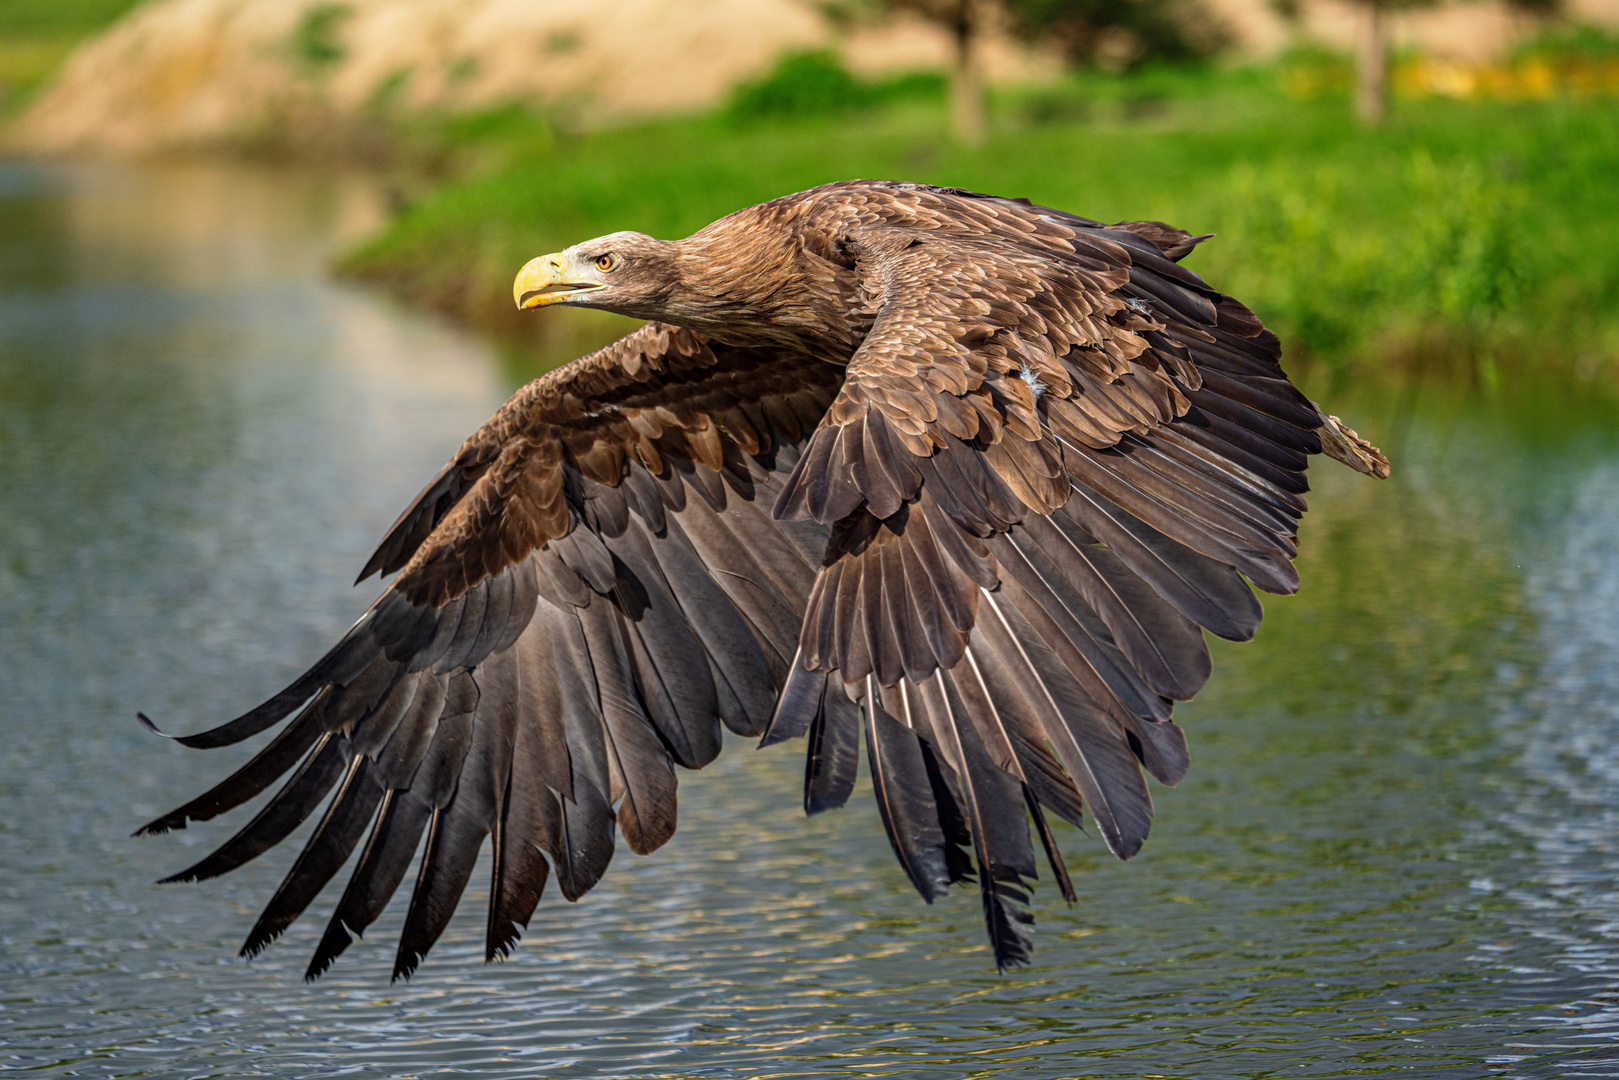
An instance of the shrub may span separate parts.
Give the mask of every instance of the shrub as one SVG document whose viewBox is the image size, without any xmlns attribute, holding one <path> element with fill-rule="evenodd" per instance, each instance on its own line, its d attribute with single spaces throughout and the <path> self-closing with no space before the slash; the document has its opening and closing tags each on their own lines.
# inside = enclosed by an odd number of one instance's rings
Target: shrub
<svg viewBox="0 0 1619 1080">
<path fill-rule="evenodd" d="M 941 97 L 945 88 L 942 76 L 929 73 L 915 73 L 881 81 L 861 81 L 848 72 L 836 54 L 828 49 L 783 55 L 773 70 L 761 80 L 743 84 L 734 91 L 726 111 L 731 120 L 746 121 L 799 117 L 830 116 L 906 99 Z"/>
<path fill-rule="evenodd" d="M 353 16 L 353 10 L 347 3 L 319 3 L 304 12 L 292 34 L 291 49 L 297 60 L 311 71 L 320 71 L 340 65 L 347 55 L 347 49 L 341 38 L 342 25 Z"/>
<path fill-rule="evenodd" d="M 1372 176 L 1348 162 L 1309 164 L 1291 158 L 1236 166 L 1229 183 L 1231 214 L 1223 227 L 1222 246 L 1242 258 L 1223 285 L 1263 312 L 1272 327 L 1298 352 L 1336 367 L 1390 339 L 1464 338 L 1472 344 L 1500 336 L 1499 319 L 1517 306 L 1525 258 L 1519 240 L 1528 225 L 1523 194 L 1509 181 L 1489 175 L 1474 161 L 1439 162 L 1419 148 L 1397 165 L 1392 175 Z M 1474 375 L 1488 376 L 1492 357 L 1473 348 Z M 1379 207 L 1376 214 L 1366 213 L 1368 201 Z"/>
</svg>

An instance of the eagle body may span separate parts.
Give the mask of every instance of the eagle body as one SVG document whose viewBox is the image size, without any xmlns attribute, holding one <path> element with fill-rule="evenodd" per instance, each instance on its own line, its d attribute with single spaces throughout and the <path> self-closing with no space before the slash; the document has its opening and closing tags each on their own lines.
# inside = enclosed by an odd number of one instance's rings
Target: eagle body
<svg viewBox="0 0 1619 1080">
<path fill-rule="evenodd" d="M 209 792 L 144 828 L 159 833 L 233 809 L 290 772 L 279 792 L 225 846 L 170 880 L 212 878 L 270 849 L 330 798 L 319 824 L 242 947 L 251 957 L 282 933 L 365 841 L 308 971 L 316 978 L 380 913 L 423 848 L 393 975 L 409 977 L 446 925 L 486 839 L 495 847 L 486 955 L 505 955 L 551 880 L 572 901 L 602 877 L 618 838 L 646 855 L 676 828 L 676 771 L 713 760 L 724 728 L 768 742 L 807 737 L 806 812 L 844 805 L 864 746 L 880 815 L 902 870 L 929 903 L 960 882 L 976 882 L 998 967 L 1028 962 L 1038 852 L 1064 897 L 1075 897 L 1046 816 L 1091 823 L 1121 859 L 1140 850 L 1153 809 L 1144 774 L 1174 785 L 1188 769 L 1187 741 L 1170 716 L 1210 675 L 1204 632 L 1239 641 L 1254 635 L 1262 613 L 1251 587 L 1289 594 L 1308 457 L 1323 450 L 1368 474 L 1388 474 L 1381 454 L 1303 397 L 1281 372 L 1279 342 L 1249 310 L 1177 263 L 1201 238 L 1153 221 L 1109 225 L 1019 201 L 909 183 L 853 180 L 743 208 L 679 242 L 617 232 L 529 262 L 513 285 L 518 306 L 589 305 L 651 320 L 639 330 L 524 387 L 467 441 L 388 532 L 362 574 L 399 575 L 346 636 L 290 687 L 240 718 L 180 742 L 212 748 L 280 728 L 254 759 Z"/>
</svg>

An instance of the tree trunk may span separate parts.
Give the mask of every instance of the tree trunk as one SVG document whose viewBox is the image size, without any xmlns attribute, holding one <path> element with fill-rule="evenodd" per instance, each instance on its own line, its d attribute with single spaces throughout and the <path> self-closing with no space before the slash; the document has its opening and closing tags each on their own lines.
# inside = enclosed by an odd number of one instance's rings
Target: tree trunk
<svg viewBox="0 0 1619 1080">
<path fill-rule="evenodd" d="M 953 135 L 962 143 L 971 146 L 980 144 L 984 138 L 986 125 L 984 95 L 976 56 L 977 16 L 975 0 L 960 0 L 953 23 L 954 53 L 950 89 L 951 123 Z"/>
<path fill-rule="evenodd" d="M 1387 113 L 1388 79 L 1388 46 L 1386 25 L 1382 6 L 1375 0 L 1362 0 L 1363 21 L 1358 42 L 1358 62 L 1356 104 L 1356 112 L 1363 122 L 1374 125 L 1382 123 Z"/>
</svg>

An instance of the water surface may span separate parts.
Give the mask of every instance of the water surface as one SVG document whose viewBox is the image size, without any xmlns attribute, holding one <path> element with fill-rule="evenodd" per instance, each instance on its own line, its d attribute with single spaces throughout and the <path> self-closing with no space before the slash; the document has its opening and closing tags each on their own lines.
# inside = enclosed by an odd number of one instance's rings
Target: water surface
<svg viewBox="0 0 1619 1080">
<path fill-rule="evenodd" d="M 737 740 L 710 770 L 682 776 L 680 833 L 650 859 L 622 853 L 603 884 L 576 906 L 547 895 L 512 961 L 484 966 L 479 885 L 413 983 L 388 985 L 401 902 L 316 985 L 300 981 L 336 889 L 259 961 L 244 965 L 233 953 L 296 851 L 288 844 L 233 876 L 196 886 L 154 886 L 246 820 L 242 812 L 170 837 L 132 841 L 129 830 L 214 781 L 252 748 L 197 754 L 140 732 L 136 708 L 190 730 L 242 711 L 299 673 L 366 605 L 375 586 L 348 587 L 375 539 L 407 499 L 510 389 L 492 350 L 465 334 L 323 278 L 329 252 L 376 220 L 365 184 L 205 166 L 142 171 L 0 169 L 0 1071 L 62 1076 L 919 1077 L 1619 1076 L 1619 748 L 1619 445 L 1596 423 L 1517 423 L 1518 403 L 1362 403 L 1357 417 L 1399 456 L 1389 484 L 1323 467 L 1302 537 L 1300 596 L 1270 599 L 1258 642 L 1218 648 L 1215 680 L 1181 716 L 1194 746 L 1193 774 L 1176 790 L 1160 789 L 1153 839 L 1129 865 L 1110 860 L 1095 838 L 1064 831 L 1080 902 L 1070 908 L 1041 886 L 1035 967 L 997 977 L 971 890 L 927 908 L 905 886 L 864 789 L 847 809 L 805 821 L 798 810 L 801 745 L 756 752 Z"/>
</svg>

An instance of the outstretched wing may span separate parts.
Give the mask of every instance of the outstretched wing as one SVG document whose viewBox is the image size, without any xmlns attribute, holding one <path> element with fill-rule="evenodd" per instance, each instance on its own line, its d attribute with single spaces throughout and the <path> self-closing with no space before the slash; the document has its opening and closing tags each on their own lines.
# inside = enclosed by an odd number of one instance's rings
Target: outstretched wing
<svg viewBox="0 0 1619 1080">
<path fill-rule="evenodd" d="M 279 843 L 335 791 L 319 824 L 242 947 L 244 956 L 260 952 L 295 920 L 370 833 L 307 973 L 315 978 L 375 919 L 402 882 L 424 833 L 427 837 L 395 963 L 394 977 L 409 976 L 448 923 L 485 839 L 493 836 L 495 858 L 486 947 L 489 957 L 506 952 L 530 916 L 553 867 L 563 895 L 575 900 L 600 878 L 613 852 L 615 823 L 634 852 L 649 853 L 670 838 L 676 821 L 674 764 L 701 768 L 721 749 L 720 722 L 743 735 L 761 733 L 792 663 L 803 611 L 828 531 L 818 524 L 775 522 L 768 509 L 842 380 L 841 368 L 775 349 L 727 349 L 688 331 L 652 324 L 525 387 L 467 443 L 389 532 L 364 572 L 403 572 L 330 653 L 285 691 L 230 724 L 179 740 L 193 748 L 232 744 L 295 716 L 258 755 L 220 785 L 142 830 L 160 833 L 237 807 L 289 771 L 293 774 L 256 816 L 221 848 L 169 880 L 199 880 L 225 873 Z"/>
<path fill-rule="evenodd" d="M 1202 630 L 1239 641 L 1255 634 L 1262 610 L 1247 582 L 1280 594 L 1297 589 L 1293 560 L 1307 456 L 1320 451 L 1321 415 L 1282 375 L 1277 341 L 1248 310 L 1165 256 L 1189 250 L 1193 237 L 1151 222 L 1108 228 L 1037 207 L 946 190 L 894 185 L 886 205 L 864 191 L 863 213 L 880 221 L 851 229 L 843 241 L 876 305 L 876 322 L 849 365 L 844 386 L 777 501 L 777 513 L 832 528 L 800 637 L 800 658 L 768 740 L 828 726 L 798 686 L 843 681 L 865 706 L 875 774 L 884 742 L 927 747 L 941 756 L 975 848 L 988 928 L 1002 967 L 1027 958 L 1024 880 L 1035 872 L 1026 806 L 1060 883 L 1066 879 L 1040 808 L 1076 823 L 1083 802 L 1116 855 L 1133 855 L 1147 836 L 1153 806 L 1141 770 L 1174 785 L 1188 767 L 1184 737 L 1170 719 L 1172 701 L 1191 698 L 1211 672 Z M 893 845 L 925 894 L 939 876 L 942 816 L 925 836 L 889 821 Z M 853 731 L 818 739 L 854 743 Z"/>
</svg>

